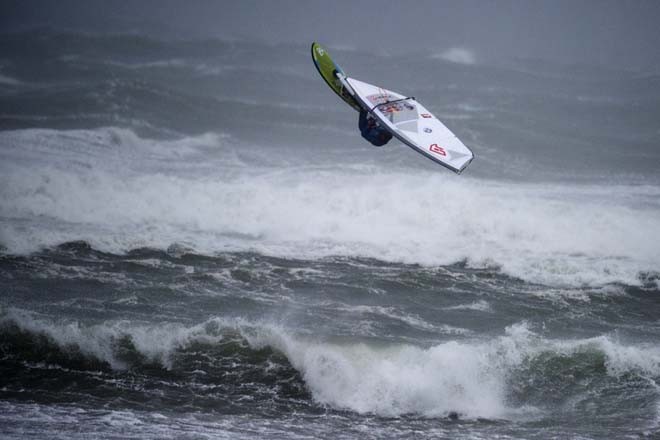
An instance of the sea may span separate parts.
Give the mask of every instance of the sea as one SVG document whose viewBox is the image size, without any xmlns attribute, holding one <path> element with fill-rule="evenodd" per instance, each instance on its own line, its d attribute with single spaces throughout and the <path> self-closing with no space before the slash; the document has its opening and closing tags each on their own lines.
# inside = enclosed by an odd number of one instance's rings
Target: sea
<svg viewBox="0 0 660 440">
<path fill-rule="evenodd" d="M 0 438 L 18 439 L 660 439 L 660 72 L 526 58 L 484 62 L 466 50 L 403 53 L 327 44 L 328 51 L 350 76 L 417 98 L 474 151 L 475 159 L 460 177 L 394 140 L 382 148 L 372 147 L 358 135 L 358 115 L 329 89 L 311 62 L 310 41 L 297 44 L 222 38 L 183 38 L 42 28 L 0 33 Z"/>
</svg>

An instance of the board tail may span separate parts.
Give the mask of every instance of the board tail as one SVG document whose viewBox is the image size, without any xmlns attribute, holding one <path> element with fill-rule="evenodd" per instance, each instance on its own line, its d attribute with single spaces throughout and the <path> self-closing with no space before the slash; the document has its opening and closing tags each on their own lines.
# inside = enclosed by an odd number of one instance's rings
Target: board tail
<svg viewBox="0 0 660 440">
<path fill-rule="evenodd" d="M 330 88 L 348 104 L 357 111 L 361 111 L 361 106 L 349 91 L 345 88 L 343 82 L 339 79 L 346 76 L 342 68 L 334 62 L 325 48 L 318 43 L 314 42 L 311 47 L 312 58 L 318 71 Z"/>
</svg>

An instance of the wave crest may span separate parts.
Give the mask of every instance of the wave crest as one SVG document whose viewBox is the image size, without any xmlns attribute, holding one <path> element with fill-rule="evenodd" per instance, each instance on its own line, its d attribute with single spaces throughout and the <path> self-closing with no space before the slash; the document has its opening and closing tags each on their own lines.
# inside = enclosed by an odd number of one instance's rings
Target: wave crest
<svg viewBox="0 0 660 440">
<path fill-rule="evenodd" d="M 304 386 L 316 403 L 336 409 L 390 416 L 413 414 L 434 417 L 457 413 L 467 417 L 508 418 L 544 405 L 543 395 L 560 400 L 580 391 L 580 383 L 576 382 L 572 391 L 570 383 L 586 376 L 606 383 L 660 375 L 660 349 L 656 346 L 624 346 L 605 336 L 577 341 L 560 341 L 543 339 L 523 323 L 507 328 L 505 335 L 487 341 L 457 342 L 453 341 L 426 347 L 398 344 L 347 343 L 308 339 L 277 325 L 216 318 L 191 326 L 174 323 L 143 325 L 123 321 L 109 322 L 96 325 L 84 325 L 78 322 L 53 322 L 16 309 L 10 309 L 2 320 L 2 334 L 6 357 L 28 356 L 16 347 L 27 341 L 29 346 L 48 340 L 59 355 L 49 357 L 46 349 L 44 358 L 53 362 L 84 357 L 88 368 L 98 368 L 97 360 L 115 369 L 137 368 L 154 363 L 172 371 L 204 371 L 210 382 L 229 383 L 239 391 L 244 381 L 256 381 L 273 387 L 275 383 L 289 383 L 288 390 L 301 398 Z M 6 353 L 7 347 L 14 347 L 15 352 Z"/>
</svg>

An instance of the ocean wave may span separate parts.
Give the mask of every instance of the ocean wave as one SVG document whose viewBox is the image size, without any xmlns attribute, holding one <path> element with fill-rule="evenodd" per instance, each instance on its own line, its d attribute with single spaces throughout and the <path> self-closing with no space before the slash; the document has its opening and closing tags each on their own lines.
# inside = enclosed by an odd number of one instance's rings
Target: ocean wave
<svg viewBox="0 0 660 440">
<path fill-rule="evenodd" d="M 165 248 L 179 242 L 207 255 L 225 251 L 254 251 L 268 255 L 296 258 L 317 258 L 335 255 L 370 257 L 388 261 L 438 266 L 464 261 L 471 267 L 498 267 L 503 273 L 534 283 L 563 286 L 597 286 L 613 283 L 641 285 L 641 273 L 657 273 L 660 260 L 660 250 L 647 238 L 660 228 L 657 187 L 614 185 L 606 187 L 583 185 L 519 184 L 457 177 L 444 173 L 399 171 L 339 163 L 324 167 L 273 163 L 269 151 L 246 149 L 225 137 L 209 134 L 166 141 L 142 138 L 128 130 L 107 128 L 95 130 L 27 130 L 0 134 L 4 158 L 0 180 L 0 241 L 10 252 L 24 253 L 70 241 L 85 240 L 97 249 L 118 253 L 141 247 Z"/>
<path fill-rule="evenodd" d="M 208 381 L 231 382 L 239 389 L 243 380 L 257 381 L 266 384 L 291 379 L 292 366 L 316 403 L 335 409 L 389 416 L 412 414 L 434 417 L 455 413 L 468 417 L 509 418 L 534 410 L 534 406 L 543 406 L 542 399 L 535 399 L 560 387 L 566 393 L 556 398 L 568 399 L 572 395 L 565 382 L 581 377 L 602 381 L 634 380 L 660 377 L 660 348 L 656 345 L 624 345 L 608 336 L 579 340 L 546 340 L 522 323 L 507 328 L 504 335 L 483 341 L 461 342 L 450 341 L 426 347 L 403 344 L 371 344 L 367 342 L 335 342 L 298 335 L 279 325 L 235 319 L 212 318 L 197 325 L 174 323 L 145 324 L 116 321 L 88 325 L 75 321 L 60 322 L 16 309 L 9 309 L 1 320 L 4 359 L 23 355 L 42 338 L 52 345 L 30 353 L 34 362 L 39 356 L 46 361 L 81 355 L 102 362 L 114 369 L 140 368 L 146 362 L 156 363 L 171 371 L 203 371 Z M 146 368 L 144 372 L 156 373 L 152 368 Z M 92 364 L 86 368 L 98 369 L 98 365 Z M 59 356 L 48 356 L 54 349 Z M 272 378 L 281 373 L 283 378 Z"/>
</svg>

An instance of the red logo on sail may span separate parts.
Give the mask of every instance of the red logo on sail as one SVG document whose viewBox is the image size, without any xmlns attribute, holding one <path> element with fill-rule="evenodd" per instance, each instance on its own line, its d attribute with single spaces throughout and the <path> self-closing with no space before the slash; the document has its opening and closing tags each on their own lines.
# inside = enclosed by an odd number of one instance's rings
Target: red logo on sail
<svg viewBox="0 0 660 440">
<path fill-rule="evenodd" d="M 447 156 L 447 154 L 445 150 L 441 147 L 440 147 L 436 144 L 431 144 L 429 148 L 429 150 L 435 153 L 439 154 L 443 156 Z"/>
</svg>

